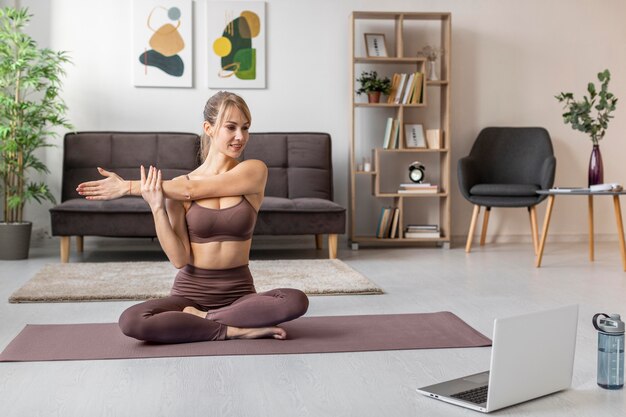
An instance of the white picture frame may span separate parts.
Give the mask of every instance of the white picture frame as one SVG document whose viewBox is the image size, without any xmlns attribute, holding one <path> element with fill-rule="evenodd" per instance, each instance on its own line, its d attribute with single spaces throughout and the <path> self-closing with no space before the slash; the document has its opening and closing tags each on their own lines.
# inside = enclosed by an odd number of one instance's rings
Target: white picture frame
<svg viewBox="0 0 626 417">
<path fill-rule="evenodd" d="M 367 57 L 388 57 L 385 39 L 385 35 L 381 33 L 365 33 L 364 36 L 365 40 L 365 44 Z"/>
<path fill-rule="evenodd" d="M 427 147 L 424 128 L 422 124 L 405 124 L 405 143 L 407 148 L 425 148 Z"/>
<path fill-rule="evenodd" d="M 267 21 L 265 15 L 266 3 L 262 1 L 207 1 L 206 6 L 206 33 L 204 49 L 206 51 L 208 87 L 212 89 L 261 89 L 266 88 L 266 27 Z M 245 26 L 245 31 L 240 30 Z M 233 44 L 237 47 L 235 51 Z"/>
<path fill-rule="evenodd" d="M 137 87 L 179 87 L 188 88 L 193 87 L 193 9 L 191 0 L 133 0 L 132 7 L 132 67 L 133 85 Z"/>
</svg>

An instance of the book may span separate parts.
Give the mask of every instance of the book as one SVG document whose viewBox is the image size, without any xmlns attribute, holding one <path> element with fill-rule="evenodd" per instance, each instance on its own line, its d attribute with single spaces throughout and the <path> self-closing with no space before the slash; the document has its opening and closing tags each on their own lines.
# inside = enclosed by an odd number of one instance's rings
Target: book
<svg viewBox="0 0 626 417">
<path fill-rule="evenodd" d="M 395 97 L 393 102 L 396 104 L 400 104 L 402 99 L 403 93 L 405 86 L 407 77 L 407 73 L 400 73 L 399 76 L 398 86 Z"/>
<path fill-rule="evenodd" d="M 401 183 L 400 186 L 402 188 L 422 188 L 434 186 L 430 183 Z"/>
<path fill-rule="evenodd" d="M 437 232 L 405 232 L 404 234 L 404 238 L 440 238 L 441 236 L 439 231 L 435 231 Z"/>
<path fill-rule="evenodd" d="M 391 89 L 387 99 L 387 103 L 389 104 L 393 104 L 394 102 L 395 97 L 397 93 L 399 80 L 399 74 L 395 73 L 392 77 L 391 88 Z"/>
<path fill-rule="evenodd" d="M 398 230 L 399 212 L 399 208 L 397 207 L 393 209 L 393 215 L 389 234 L 388 238 L 396 238 L 398 235 Z"/>
<path fill-rule="evenodd" d="M 415 231 L 424 230 L 433 231 L 439 230 L 439 226 L 436 224 L 410 224 L 406 226 L 405 231 Z"/>
<path fill-rule="evenodd" d="M 427 147 L 430 149 L 440 149 L 442 146 L 441 133 L 440 129 L 427 129 L 426 132 L 426 137 Z"/>
<path fill-rule="evenodd" d="M 414 87 L 415 77 L 415 73 L 411 73 L 408 77 L 401 102 L 402 104 L 406 104 L 409 103 L 410 98 L 412 95 Z"/>
<path fill-rule="evenodd" d="M 438 186 L 436 185 L 432 185 L 434 186 L 424 187 L 406 188 L 402 188 L 398 190 L 398 194 L 434 194 L 438 193 Z"/>
<path fill-rule="evenodd" d="M 394 119 L 392 117 L 388 117 L 390 118 L 387 118 L 387 124 L 386 124 L 384 136 L 383 141 L 383 149 L 387 149 L 389 146 L 391 135 L 393 124 Z"/>
<path fill-rule="evenodd" d="M 382 238 L 386 237 L 390 223 L 391 208 L 387 207 L 381 208 L 381 213 L 377 229 L 376 236 L 378 238 Z"/>
<path fill-rule="evenodd" d="M 415 84 L 411 101 L 410 103 L 413 104 L 417 104 L 422 103 L 423 84 L 424 78 L 424 74 L 420 72 L 416 72 L 415 75 Z"/>
<path fill-rule="evenodd" d="M 389 145 L 388 149 L 398 149 L 399 141 L 399 123 L 397 119 L 395 119 L 393 125 L 390 142 Z"/>
</svg>

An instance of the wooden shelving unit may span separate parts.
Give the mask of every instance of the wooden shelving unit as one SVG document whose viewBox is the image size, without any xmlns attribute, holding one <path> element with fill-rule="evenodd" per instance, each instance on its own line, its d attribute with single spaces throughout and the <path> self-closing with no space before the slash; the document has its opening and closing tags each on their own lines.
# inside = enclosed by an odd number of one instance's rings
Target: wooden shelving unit
<svg viewBox="0 0 626 417">
<path fill-rule="evenodd" d="M 349 230 L 352 247 L 356 249 L 360 244 L 377 246 L 390 245 L 413 245 L 424 242 L 434 243 L 448 248 L 450 243 L 450 161 L 451 157 L 450 108 L 450 89 L 451 13 L 379 12 L 353 12 L 351 16 L 350 75 L 351 130 L 350 135 L 350 216 Z M 422 102 L 418 104 L 365 103 L 357 100 L 355 81 L 362 71 L 376 70 L 380 75 L 390 77 L 395 72 L 409 72 L 420 71 L 426 75 L 426 60 L 415 52 L 428 44 L 444 49 L 444 54 L 438 58 L 439 68 L 439 80 L 426 80 Z M 394 190 L 382 189 L 383 178 L 394 170 L 396 174 L 406 168 L 397 163 L 384 165 L 382 158 L 395 160 L 408 155 L 427 157 L 437 161 L 427 168 L 431 173 L 435 170 L 438 178 L 439 192 L 435 194 L 401 194 Z M 399 149 L 382 149 L 382 141 L 376 145 L 376 140 L 384 128 L 379 126 L 357 133 L 357 124 L 362 123 L 363 112 L 393 112 L 392 116 L 397 119 L 400 127 Z M 380 204 L 399 208 L 399 238 L 376 238 L 376 225 L 369 221 L 365 224 L 359 224 L 359 211 L 364 207 L 369 209 Z M 404 123 L 424 124 L 426 128 L 440 129 L 442 136 L 441 149 L 407 148 L 404 139 Z M 404 238 L 404 229 L 411 215 L 433 217 L 433 203 L 423 207 L 419 202 L 435 201 L 438 208 L 436 216 L 441 236 L 437 238 Z M 363 33 L 380 31 L 381 26 L 390 35 L 386 38 L 388 57 L 366 57 Z M 373 166 L 371 171 L 357 171 L 358 158 L 370 151 Z M 356 183 L 358 178 L 370 178 L 371 188 Z M 431 104 L 429 99 L 431 95 L 438 99 Z M 426 209 L 428 213 L 417 213 Z M 423 39 L 418 34 L 426 34 Z M 363 199 L 370 201 L 364 204 Z"/>
</svg>

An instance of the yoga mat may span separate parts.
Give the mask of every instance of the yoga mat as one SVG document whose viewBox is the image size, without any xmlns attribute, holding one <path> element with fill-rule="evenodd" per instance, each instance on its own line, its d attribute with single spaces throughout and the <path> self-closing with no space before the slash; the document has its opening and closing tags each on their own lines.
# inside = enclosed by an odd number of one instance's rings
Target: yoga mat
<svg viewBox="0 0 626 417">
<path fill-rule="evenodd" d="M 253 355 L 352 352 L 390 350 L 475 347 L 490 346 L 491 341 L 450 312 L 378 315 L 303 317 L 281 325 L 287 332 L 288 340 L 263 339 L 215 341 L 164 345 L 141 342 L 123 335 L 116 323 L 43 325 L 27 325 L 0 355 L 0 361 L 90 360 L 225 355 Z"/>
</svg>

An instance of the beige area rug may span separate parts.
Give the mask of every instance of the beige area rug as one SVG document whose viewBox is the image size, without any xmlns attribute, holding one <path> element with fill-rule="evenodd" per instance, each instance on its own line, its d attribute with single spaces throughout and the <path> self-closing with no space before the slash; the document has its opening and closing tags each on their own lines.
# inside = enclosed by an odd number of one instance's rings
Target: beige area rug
<svg viewBox="0 0 626 417">
<path fill-rule="evenodd" d="M 169 262 L 114 262 L 112 263 L 72 263 L 47 265 L 23 286 L 10 296 L 9 303 L 37 302 L 92 301 L 119 300 L 143 300 L 163 297 L 168 295 L 177 271 Z M 276 288 L 294 288 L 299 289 L 310 295 L 375 294 L 382 294 L 382 290 L 362 275 L 338 259 L 322 260 L 264 260 L 250 261 L 250 268 L 258 292 Z"/>
</svg>

